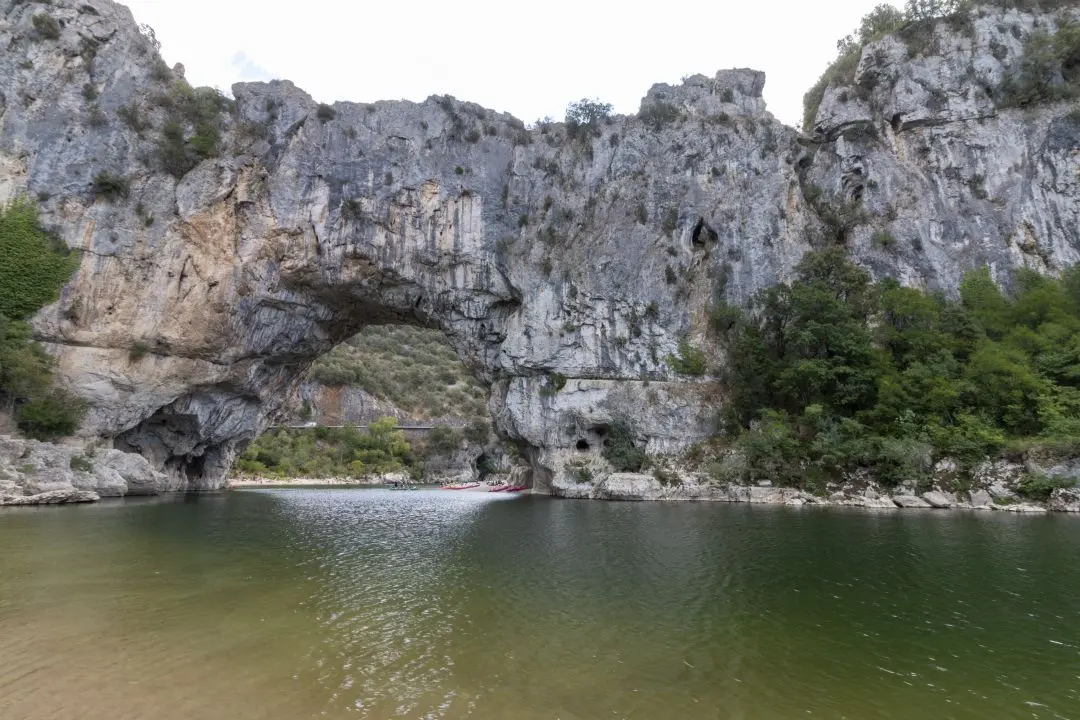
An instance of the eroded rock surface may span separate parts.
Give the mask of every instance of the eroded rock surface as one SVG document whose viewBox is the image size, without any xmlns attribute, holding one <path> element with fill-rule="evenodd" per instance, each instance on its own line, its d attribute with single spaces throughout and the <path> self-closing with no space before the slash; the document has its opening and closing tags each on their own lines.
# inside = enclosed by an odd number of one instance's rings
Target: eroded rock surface
<svg viewBox="0 0 1080 720">
<path fill-rule="evenodd" d="M 277 417 L 312 360 L 369 323 L 414 323 L 443 329 L 471 370 L 492 385 L 491 410 L 500 433 L 520 446 L 538 489 L 569 484 L 566 467 L 583 453 L 596 462 L 609 427 L 625 420 L 650 453 L 671 453 L 710 434 L 720 398 L 709 379 L 678 378 L 666 361 L 683 339 L 698 343 L 708 332 L 708 307 L 721 296 L 735 303 L 788 276 L 805 251 L 835 231 L 821 216 L 822 198 L 859 205 L 858 223 L 840 233 L 859 263 L 907 283 L 953 291 L 963 271 L 988 261 L 1002 282 L 1020 265 L 1051 273 L 1079 259 L 1076 131 L 1068 106 L 1001 112 L 980 95 L 971 73 L 992 83 L 1016 57 L 1035 16 L 1013 11 L 979 15 L 973 41 L 944 24 L 937 28 L 939 55 L 911 57 L 890 38 L 866 49 L 858 78 L 879 77 L 856 103 L 854 89 L 831 88 L 810 139 L 777 122 L 763 107 L 763 74 L 739 69 L 650 89 L 639 117 L 616 117 L 581 131 L 558 124 L 527 130 L 517 119 L 449 98 L 322 107 L 288 81 L 236 85 L 234 110 L 221 114 L 219 152 L 185 172 L 169 172 L 162 148 L 176 106 L 175 81 L 124 7 L 105 0 L 57 0 L 51 4 L 0 1 L 0 201 L 25 192 L 41 202 L 43 217 L 84 260 L 59 302 L 37 315 L 35 329 L 58 359 L 63 384 L 93 404 L 82 434 L 140 454 L 168 474 L 168 488 L 219 488 L 237 452 Z M 130 182 L 128 197 L 98 197 L 92 180 L 104 170 Z M 31 17 L 43 11 L 62 24 L 58 41 L 39 36 Z M 1005 43 L 1005 61 L 990 49 L 993 39 Z M 197 144 L 191 124 L 185 125 L 188 152 Z"/>
<path fill-rule="evenodd" d="M 1053 491 L 1048 504 L 1048 509 L 1059 512 L 1080 513 L 1080 488 L 1058 488 Z"/>
<path fill-rule="evenodd" d="M 166 475 L 155 470 L 143 456 L 110 449 L 91 449 L 18 439 L 0 435 L 0 505 L 51 504 L 66 502 L 91 502 L 103 497 L 116 497 L 136 495 L 154 495 L 177 488 Z"/>
</svg>

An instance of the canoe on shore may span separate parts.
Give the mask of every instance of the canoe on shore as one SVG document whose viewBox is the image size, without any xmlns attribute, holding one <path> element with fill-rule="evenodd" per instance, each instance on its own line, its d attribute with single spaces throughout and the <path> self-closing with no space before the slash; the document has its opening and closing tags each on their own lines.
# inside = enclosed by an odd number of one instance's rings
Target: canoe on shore
<svg viewBox="0 0 1080 720">
<path fill-rule="evenodd" d="M 467 490 L 474 489 L 480 487 L 480 483 L 467 483 L 465 484 L 449 485 L 441 487 L 444 490 Z"/>
</svg>

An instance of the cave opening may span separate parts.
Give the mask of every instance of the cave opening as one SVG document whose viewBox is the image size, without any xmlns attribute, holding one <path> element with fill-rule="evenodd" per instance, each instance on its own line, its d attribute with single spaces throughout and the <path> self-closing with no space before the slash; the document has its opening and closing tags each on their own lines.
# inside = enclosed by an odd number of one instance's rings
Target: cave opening
<svg viewBox="0 0 1080 720">
<path fill-rule="evenodd" d="M 719 242 L 719 235 L 703 218 L 699 218 L 698 222 L 694 227 L 692 234 L 692 244 L 695 246 L 705 246 Z"/>
</svg>

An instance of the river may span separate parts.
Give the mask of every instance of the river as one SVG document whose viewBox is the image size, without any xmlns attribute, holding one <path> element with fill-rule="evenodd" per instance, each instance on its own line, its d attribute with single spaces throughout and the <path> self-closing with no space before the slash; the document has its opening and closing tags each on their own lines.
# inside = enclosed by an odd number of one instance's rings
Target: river
<svg viewBox="0 0 1080 720">
<path fill-rule="evenodd" d="M 0 717 L 9 720 L 408 718 L 548 719 L 635 718 L 785 719 L 790 718 L 1080 718 L 1080 517 L 710 505 L 617 504 L 464 493 L 333 489 L 272 489 L 206 496 L 0 511 Z"/>
</svg>

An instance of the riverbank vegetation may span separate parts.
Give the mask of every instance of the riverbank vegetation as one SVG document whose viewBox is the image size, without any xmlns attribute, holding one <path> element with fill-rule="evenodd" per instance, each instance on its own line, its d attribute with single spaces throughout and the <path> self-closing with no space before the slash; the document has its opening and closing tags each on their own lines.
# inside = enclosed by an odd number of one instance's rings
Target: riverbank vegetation
<svg viewBox="0 0 1080 720">
<path fill-rule="evenodd" d="M 370 326 L 317 361 L 310 373 L 311 379 L 328 386 L 350 385 L 359 387 L 374 396 L 391 402 L 417 419 L 430 419 L 451 416 L 488 423 L 487 391 L 465 367 L 440 330 L 398 325 L 394 326 Z"/>
<path fill-rule="evenodd" d="M 393 418 L 385 418 L 369 425 L 365 432 L 351 425 L 343 428 L 281 429 L 271 430 L 260 437 L 241 455 L 236 464 L 237 471 L 242 474 L 274 478 L 293 478 L 300 477 L 319 478 L 342 477 L 355 478 L 401 472 L 422 473 L 422 458 L 416 453 Z"/>
<path fill-rule="evenodd" d="M 0 212 L 0 409 L 13 418 L 18 428 L 29 437 L 45 440 L 72 434 L 77 429 L 85 409 L 83 403 L 53 385 L 53 360 L 33 338 L 26 320 L 43 306 L 55 300 L 77 266 L 79 260 L 59 240 L 41 227 L 36 208 L 28 201 L 18 199 Z"/>
<path fill-rule="evenodd" d="M 749 308 L 715 307 L 712 319 L 728 348 L 728 399 L 722 420 L 746 464 L 716 469 L 727 480 L 769 479 L 780 484 L 814 488 L 850 472 L 866 468 L 887 487 L 928 477 L 934 462 L 948 456 L 967 468 L 989 456 L 1080 453 L 1080 268 L 1074 267 L 1058 279 L 1018 270 L 1011 294 L 1003 293 L 986 268 L 967 273 L 956 300 L 899 286 L 893 279 L 874 282 L 837 247 L 808 254 L 798 266 L 796 280 L 760 292 Z"/>
</svg>

